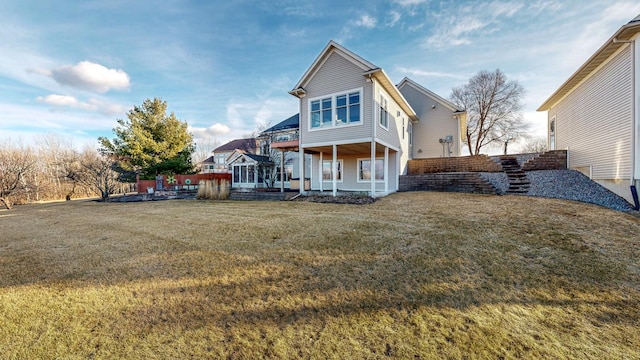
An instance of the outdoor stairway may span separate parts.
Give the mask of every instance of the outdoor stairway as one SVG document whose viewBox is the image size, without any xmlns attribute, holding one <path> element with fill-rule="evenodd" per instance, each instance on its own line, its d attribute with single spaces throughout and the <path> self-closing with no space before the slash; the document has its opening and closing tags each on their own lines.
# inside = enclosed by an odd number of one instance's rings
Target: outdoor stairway
<svg viewBox="0 0 640 360">
<path fill-rule="evenodd" d="M 522 169 L 517 160 L 515 156 L 506 156 L 500 156 L 500 162 L 504 171 L 508 177 L 509 185 L 508 189 L 506 193 L 509 194 L 524 194 L 528 193 L 530 186 L 530 182 L 528 179 L 526 173 Z"/>
</svg>

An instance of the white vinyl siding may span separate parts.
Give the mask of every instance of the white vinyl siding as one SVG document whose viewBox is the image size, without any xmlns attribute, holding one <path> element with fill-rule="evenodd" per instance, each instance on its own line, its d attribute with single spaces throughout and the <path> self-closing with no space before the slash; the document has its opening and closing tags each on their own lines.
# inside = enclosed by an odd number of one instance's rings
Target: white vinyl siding
<svg viewBox="0 0 640 360">
<path fill-rule="evenodd" d="M 593 179 L 599 180 L 610 179 L 628 179 L 630 175 L 630 161 L 632 125 L 631 74 L 630 49 L 626 48 L 562 100 L 548 111 L 548 117 L 556 119 L 556 149 L 569 149 L 569 168 L 591 167 Z"/>
<path fill-rule="evenodd" d="M 364 71 L 339 54 L 334 52 L 330 55 L 305 86 L 307 97 L 300 99 L 300 126 L 302 145 L 306 144 L 321 143 L 332 141 L 342 141 L 361 138 L 371 137 L 372 133 L 371 127 L 372 111 L 372 84 L 367 82 L 364 76 Z M 320 99 L 339 94 L 345 94 L 350 89 L 360 89 L 360 98 L 361 118 L 358 125 L 352 125 L 337 126 L 319 131 L 310 130 L 309 116 L 310 112 L 310 99 Z M 335 98 L 333 106 L 335 107 Z"/>
<path fill-rule="evenodd" d="M 405 83 L 399 90 L 412 107 L 420 120 L 413 124 L 413 153 L 412 155 L 414 159 L 440 157 L 442 156 L 442 146 L 439 142 L 439 138 L 444 138 L 449 135 L 453 136 L 453 143 L 451 147 L 451 156 L 459 156 L 461 155 L 459 150 L 461 147 L 458 129 L 458 120 L 453 117 L 453 111 L 443 105 L 438 101 L 415 88 L 410 83 Z"/>
</svg>

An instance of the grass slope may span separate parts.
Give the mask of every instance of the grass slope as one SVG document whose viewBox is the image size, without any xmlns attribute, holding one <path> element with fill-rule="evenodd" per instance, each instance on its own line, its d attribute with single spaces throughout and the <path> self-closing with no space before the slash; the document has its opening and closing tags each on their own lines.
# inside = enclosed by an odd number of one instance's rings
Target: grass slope
<svg viewBox="0 0 640 360">
<path fill-rule="evenodd" d="M 0 213 L 0 351 L 7 359 L 100 358 L 386 358 L 640 358 L 640 218 L 586 204 L 539 198 L 430 193 L 401 193 L 364 206 L 294 202 L 177 201 L 107 204 L 85 201 L 24 206 Z"/>
</svg>

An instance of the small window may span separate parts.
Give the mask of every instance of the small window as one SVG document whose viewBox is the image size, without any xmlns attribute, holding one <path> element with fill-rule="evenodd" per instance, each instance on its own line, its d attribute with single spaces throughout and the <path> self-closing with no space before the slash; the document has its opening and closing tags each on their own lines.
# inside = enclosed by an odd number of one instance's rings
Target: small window
<svg viewBox="0 0 640 360">
<path fill-rule="evenodd" d="M 379 122 L 382 127 L 386 129 L 388 129 L 388 102 L 386 98 L 382 95 L 380 95 L 379 112 Z"/>
<path fill-rule="evenodd" d="M 330 160 L 323 160 L 322 169 L 322 177 L 323 181 L 332 181 L 332 161 Z M 342 175 L 343 161 L 338 159 L 337 163 L 337 167 L 336 180 L 338 181 L 342 181 Z"/>
<path fill-rule="evenodd" d="M 358 162 L 358 181 L 370 181 L 372 172 L 374 173 L 375 179 L 377 181 L 384 181 L 384 159 L 376 159 L 374 169 L 371 169 L 371 163 L 370 159 L 359 159 Z"/>
</svg>

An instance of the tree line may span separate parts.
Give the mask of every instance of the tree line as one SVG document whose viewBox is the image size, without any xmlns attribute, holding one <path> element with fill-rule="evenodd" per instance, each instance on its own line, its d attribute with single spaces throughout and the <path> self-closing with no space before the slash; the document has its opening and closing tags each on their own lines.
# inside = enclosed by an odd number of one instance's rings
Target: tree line
<svg viewBox="0 0 640 360">
<path fill-rule="evenodd" d="M 113 130 L 115 136 L 113 140 L 102 136 L 98 139 L 100 146 L 96 149 L 87 148 L 78 150 L 58 136 L 52 135 L 43 136 L 34 146 L 27 146 L 9 141 L 0 144 L 0 204 L 10 210 L 13 204 L 65 199 L 69 200 L 74 197 L 98 196 L 105 202 L 113 193 L 122 193 L 134 190 L 133 183 L 137 177 L 144 179 L 154 179 L 157 174 L 187 174 L 196 172 L 191 157 L 195 149 L 192 136 L 187 129 L 187 123 L 178 119 L 174 113 L 166 114 L 167 103 L 159 98 L 145 100 L 141 106 L 136 106 L 128 112 L 126 120 L 117 120 L 117 126 Z"/>
</svg>

